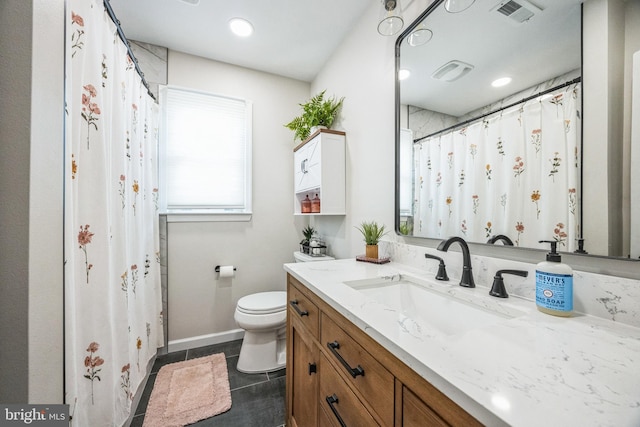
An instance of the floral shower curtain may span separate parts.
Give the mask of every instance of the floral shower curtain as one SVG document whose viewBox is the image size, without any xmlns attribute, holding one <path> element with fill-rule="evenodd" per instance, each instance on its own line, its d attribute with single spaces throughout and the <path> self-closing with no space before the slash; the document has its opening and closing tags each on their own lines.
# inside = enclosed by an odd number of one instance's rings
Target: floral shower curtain
<svg viewBox="0 0 640 427">
<path fill-rule="evenodd" d="M 455 235 L 477 242 L 485 242 L 491 237 L 498 234 L 507 235 L 517 246 L 549 248 L 547 244 L 539 245 L 538 240 L 556 240 L 559 250 L 572 251 L 576 249 L 579 235 L 580 203 L 579 197 L 580 167 L 580 127 L 579 123 L 580 87 L 578 83 L 548 96 L 539 98 L 486 117 L 463 128 L 431 137 L 414 145 L 415 195 L 415 208 L 414 235 L 442 238 Z"/>
<path fill-rule="evenodd" d="M 70 406 L 73 426 L 120 426 L 129 418 L 134 395 L 146 374 L 147 363 L 163 343 L 159 259 L 157 161 L 158 109 L 142 82 L 101 0 L 69 0 L 67 4 L 66 36 L 65 243 L 65 329 L 66 401 Z"/>
</svg>

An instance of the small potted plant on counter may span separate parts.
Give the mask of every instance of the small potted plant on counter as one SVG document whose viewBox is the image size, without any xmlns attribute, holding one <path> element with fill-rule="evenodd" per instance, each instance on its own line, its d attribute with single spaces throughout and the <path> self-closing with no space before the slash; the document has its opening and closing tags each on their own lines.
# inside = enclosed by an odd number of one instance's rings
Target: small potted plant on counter
<svg viewBox="0 0 640 427">
<path fill-rule="evenodd" d="M 334 96 L 325 100 L 325 95 L 326 89 L 311 98 L 307 103 L 299 104 L 302 108 L 303 112 L 300 116 L 296 117 L 289 123 L 284 126 L 295 132 L 294 140 L 304 141 L 311 133 L 312 128 L 319 127 L 323 127 L 330 129 L 343 103 L 344 97 L 337 100 Z"/>
<path fill-rule="evenodd" d="M 309 226 L 308 226 L 302 230 L 302 235 L 303 233 L 304 238 L 300 243 L 300 251 L 305 254 L 310 254 L 310 246 L 311 240 L 316 231 L 313 227 Z"/>
<path fill-rule="evenodd" d="M 386 234 L 384 225 L 379 226 L 374 220 L 370 222 L 362 222 L 360 227 L 356 227 L 362 234 L 364 238 L 366 245 L 366 251 L 365 255 L 367 258 L 378 259 L 378 243 L 382 236 Z"/>
</svg>

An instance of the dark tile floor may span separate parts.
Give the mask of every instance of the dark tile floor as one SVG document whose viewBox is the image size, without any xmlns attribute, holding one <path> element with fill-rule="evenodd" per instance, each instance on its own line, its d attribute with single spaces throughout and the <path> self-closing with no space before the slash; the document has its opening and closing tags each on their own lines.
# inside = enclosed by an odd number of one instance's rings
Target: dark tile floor
<svg viewBox="0 0 640 427">
<path fill-rule="evenodd" d="M 158 356 L 156 360 L 130 427 L 142 427 L 145 413 L 157 373 L 161 367 L 167 364 L 223 352 L 227 361 L 232 402 L 232 406 L 230 410 L 222 414 L 198 422 L 191 425 L 201 427 L 259 427 L 274 427 L 283 426 L 285 422 L 285 369 L 270 373 L 246 374 L 237 371 L 236 366 L 242 341 L 238 340 L 230 342 L 176 352 Z"/>
</svg>

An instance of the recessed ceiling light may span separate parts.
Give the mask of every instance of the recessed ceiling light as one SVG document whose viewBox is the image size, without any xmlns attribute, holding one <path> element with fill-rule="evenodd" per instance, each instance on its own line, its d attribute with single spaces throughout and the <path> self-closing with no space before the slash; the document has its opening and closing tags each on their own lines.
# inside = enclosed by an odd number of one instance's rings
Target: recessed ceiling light
<svg viewBox="0 0 640 427">
<path fill-rule="evenodd" d="M 400 69 L 398 73 L 398 78 L 399 80 L 403 80 L 407 79 L 410 75 L 411 74 L 409 70 L 405 69 Z"/>
<path fill-rule="evenodd" d="M 512 78 L 508 77 L 504 77 L 495 80 L 490 84 L 494 87 L 500 87 L 504 86 L 508 84 L 512 81 Z"/>
<path fill-rule="evenodd" d="M 241 37 L 246 37 L 250 36 L 253 32 L 253 28 L 252 24 L 248 21 L 244 19 L 240 18 L 234 18 L 229 21 L 229 25 L 233 33 Z"/>
</svg>

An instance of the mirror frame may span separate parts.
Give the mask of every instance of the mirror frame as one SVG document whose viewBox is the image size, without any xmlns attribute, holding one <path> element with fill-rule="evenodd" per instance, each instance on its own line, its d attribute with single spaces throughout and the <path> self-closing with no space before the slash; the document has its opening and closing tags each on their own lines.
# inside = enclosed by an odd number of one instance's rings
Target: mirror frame
<svg viewBox="0 0 640 427">
<path fill-rule="evenodd" d="M 394 76 L 395 92 L 395 180 L 394 209 L 394 227 L 396 235 L 402 242 L 413 245 L 434 248 L 440 243 L 440 239 L 408 236 L 400 233 L 400 133 L 401 125 L 400 120 L 401 94 L 398 73 L 400 69 L 400 56 L 402 42 L 421 22 L 437 8 L 445 2 L 445 0 L 434 0 L 398 37 L 395 44 L 395 72 Z M 640 280 L 640 260 L 625 258 L 562 252 L 563 260 L 577 270 Z M 531 263 L 537 263 L 544 260 L 545 250 L 529 248 L 525 248 L 469 242 L 474 255 L 478 255 Z"/>
</svg>

